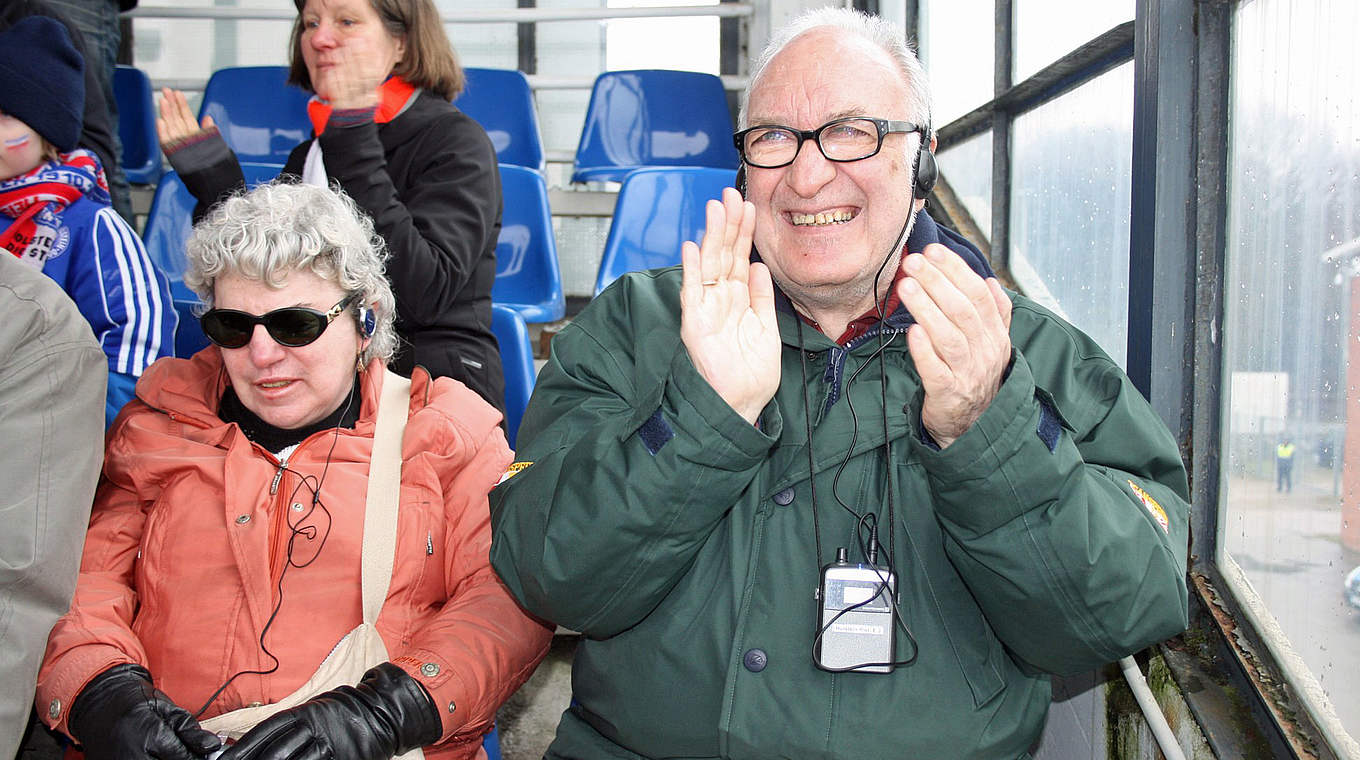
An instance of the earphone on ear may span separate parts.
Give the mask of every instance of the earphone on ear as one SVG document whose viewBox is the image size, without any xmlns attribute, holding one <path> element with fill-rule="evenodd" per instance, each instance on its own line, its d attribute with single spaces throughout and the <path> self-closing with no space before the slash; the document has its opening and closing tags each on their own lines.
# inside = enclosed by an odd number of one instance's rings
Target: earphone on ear
<svg viewBox="0 0 1360 760">
<path fill-rule="evenodd" d="M 369 305 L 359 309 L 357 316 L 359 331 L 362 337 L 367 338 L 372 337 L 376 330 L 376 315 L 373 309 Z"/>
<path fill-rule="evenodd" d="M 929 146 L 929 137 L 930 129 L 928 126 L 921 134 L 921 140 L 914 166 L 913 175 L 913 197 L 917 200 L 922 200 L 928 197 L 938 178 L 938 170 L 934 155 Z"/>
</svg>

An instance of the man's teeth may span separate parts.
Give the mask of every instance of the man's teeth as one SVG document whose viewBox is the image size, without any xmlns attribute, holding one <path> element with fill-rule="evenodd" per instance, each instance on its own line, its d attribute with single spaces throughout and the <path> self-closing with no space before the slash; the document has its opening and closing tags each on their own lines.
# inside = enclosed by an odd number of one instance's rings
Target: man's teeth
<svg viewBox="0 0 1360 760">
<path fill-rule="evenodd" d="M 260 383 L 261 387 L 269 389 L 285 387 L 291 381 L 277 381 Z"/>
<path fill-rule="evenodd" d="M 850 221 L 854 216 L 851 212 L 842 210 L 830 212 L 820 212 L 812 214 L 791 213 L 791 222 L 796 226 L 837 224 Z"/>
</svg>

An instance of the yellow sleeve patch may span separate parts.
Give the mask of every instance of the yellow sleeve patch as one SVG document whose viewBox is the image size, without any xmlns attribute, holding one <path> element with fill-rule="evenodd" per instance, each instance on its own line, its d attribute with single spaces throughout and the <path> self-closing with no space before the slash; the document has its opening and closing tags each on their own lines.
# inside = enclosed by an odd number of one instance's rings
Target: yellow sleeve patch
<svg viewBox="0 0 1360 760">
<path fill-rule="evenodd" d="M 498 481 L 496 485 L 500 485 L 513 477 L 520 472 L 533 464 L 533 462 L 523 461 L 525 462 L 515 462 L 510 465 L 502 476 Z"/>
<path fill-rule="evenodd" d="M 1127 480 L 1134 494 L 1142 503 L 1165 533 L 1169 533 L 1169 520 L 1165 511 L 1155 499 L 1145 490 L 1131 480 Z"/>
</svg>

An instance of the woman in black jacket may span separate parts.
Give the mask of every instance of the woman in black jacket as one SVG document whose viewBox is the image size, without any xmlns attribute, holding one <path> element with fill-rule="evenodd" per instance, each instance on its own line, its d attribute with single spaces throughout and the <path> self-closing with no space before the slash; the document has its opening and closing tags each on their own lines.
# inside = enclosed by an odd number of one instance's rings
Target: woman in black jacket
<svg viewBox="0 0 1360 760">
<path fill-rule="evenodd" d="M 283 170 L 313 184 L 336 183 L 369 214 L 392 254 L 387 269 L 397 300 L 397 328 L 401 344 L 390 368 L 408 376 L 415 365 L 424 366 L 432 375 L 457 378 L 503 411 L 503 378 L 496 341 L 491 332 L 491 291 L 495 273 L 494 253 L 501 222 L 502 198 L 495 152 L 483 129 L 449 102 L 462 90 L 464 76 L 431 0 L 293 0 L 300 13 L 292 32 L 290 81 L 315 94 L 308 106 L 316 136 L 294 148 Z M 221 198 L 245 184 L 239 163 L 208 117 L 197 123 L 182 93 L 165 90 L 158 127 L 163 148 L 188 189 L 199 201 L 195 219 Z"/>
</svg>

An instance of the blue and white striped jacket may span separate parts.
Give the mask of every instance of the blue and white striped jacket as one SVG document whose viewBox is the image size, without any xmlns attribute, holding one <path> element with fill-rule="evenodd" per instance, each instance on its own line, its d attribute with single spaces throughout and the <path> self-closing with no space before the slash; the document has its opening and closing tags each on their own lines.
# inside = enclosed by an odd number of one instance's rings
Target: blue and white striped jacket
<svg viewBox="0 0 1360 760">
<path fill-rule="evenodd" d="M 124 403 L 131 399 L 136 379 L 156 359 L 173 355 L 177 319 L 166 276 L 152 264 L 138 235 L 112 208 L 87 196 L 74 201 L 61 214 L 60 243 L 56 244 L 42 271 L 62 286 L 88 322 L 108 359 L 109 374 L 106 422 L 110 422 Z M 14 220 L 0 213 L 0 230 L 7 227 Z"/>
</svg>

